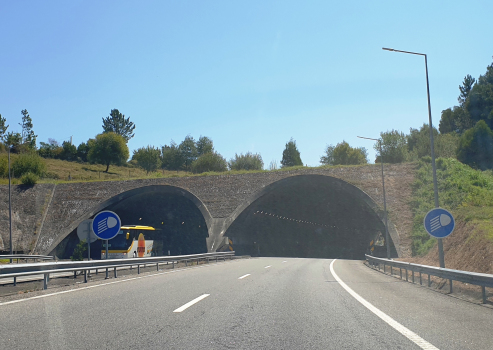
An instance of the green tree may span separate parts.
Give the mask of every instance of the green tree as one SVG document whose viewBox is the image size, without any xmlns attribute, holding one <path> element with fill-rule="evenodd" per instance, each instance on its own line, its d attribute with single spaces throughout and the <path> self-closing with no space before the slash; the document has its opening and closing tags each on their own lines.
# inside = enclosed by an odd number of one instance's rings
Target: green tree
<svg viewBox="0 0 493 350">
<path fill-rule="evenodd" d="M 468 130 L 461 136 L 459 146 L 457 152 L 457 159 L 461 162 L 475 168 L 483 170 L 493 168 L 493 133 L 484 120 L 479 120 L 473 128 Z"/>
<path fill-rule="evenodd" d="M 83 142 L 77 147 L 77 158 L 81 160 L 79 161 L 86 162 L 88 161 L 88 155 L 90 147 L 89 145 L 90 139 L 87 143 Z M 92 142 L 94 141 L 93 139 Z"/>
<path fill-rule="evenodd" d="M 73 161 L 77 160 L 77 148 L 69 142 L 65 140 L 62 144 L 62 150 L 59 156 L 60 159 L 69 161 Z"/>
<path fill-rule="evenodd" d="M 143 168 L 148 174 L 158 169 L 161 164 L 161 151 L 157 148 L 152 147 L 154 146 L 149 146 L 145 147 L 142 147 L 134 151 L 132 159 L 136 161 L 139 167 Z"/>
<path fill-rule="evenodd" d="M 283 167 L 302 166 L 303 164 L 301 159 L 299 150 L 297 148 L 296 141 L 291 138 L 289 142 L 286 143 L 285 148 L 283 152 L 281 163 L 281 167 Z"/>
<path fill-rule="evenodd" d="M 462 85 L 459 86 L 460 94 L 458 98 L 458 100 L 460 104 L 460 106 L 464 106 L 465 103 L 476 81 L 471 75 L 466 75 L 462 84 Z"/>
<path fill-rule="evenodd" d="M 109 116 L 105 118 L 102 118 L 103 122 L 103 132 L 106 133 L 112 132 L 122 136 L 125 140 L 127 143 L 134 135 L 133 130 L 134 132 L 135 127 L 134 123 L 130 121 L 130 117 L 125 119 L 125 115 L 121 114 L 118 109 L 112 109 Z"/>
<path fill-rule="evenodd" d="M 198 155 L 196 144 L 194 138 L 189 135 L 187 135 L 180 145 L 178 147 L 181 154 L 182 158 L 184 161 L 183 166 L 185 170 L 190 171 L 192 162 L 196 160 Z"/>
<path fill-rule="evenodd" d="M 10 125 L 6 125 L 6 118 L 3 118 L 0 113 L 0 140 L 1 142 L 5 142 L 6 133 L 9 126 Z"/>
<path fill-rule="evenodd" d="M 169 170 L 177 170 L 181 169 L 184 163 L 184 160 L 180 151 L 176 143 L 172 140 L 169 146 L 167 145 L 163 146 L 161 150 L 161 168 Z"/>
<path fill-rule="evenodd" d="M 36 149 L 36 139 L 37 135 L 34 134 L 33 128 L 32 119 L 26 109 L 25 109 L 21 111 L 22 117 L 22 123 L 18 123 L 22 128 L 21 137 L 22 135 L 22 142 L 27 148 L 32 149 Z"/>
<path fill-rule="evenodd" d="M 368 164 L 367 154 L 367 150 L 363 147 L 359 148 L 354 148 L 349 145 L 346 141 L 341 141 L 343 142 L 338 143 L 335 147 L 331 145 L 327 146 L 324 157 L 322 155 L 320 162 L 325 165 L 347 165 Z"/>
<path fill-rule="evenodd" d="M 439 130 L 441 134 L 455 132 L 457 131 L 457 127 L 455 118 L 453 112 L 451 108 L 442 111 L 441 117 L 439 125 Z"/>
<path fill-rule="evenodd" d="M 93 143 L 90 147 L 88 155 L 88 160 L 92 163 L 97 163 L 106 165 L 106 169 L 105 172 L 108 172 L 110 164 L 114 164 L 119 165 L 126 162 L 129 157 L 129 150 L 124 137 L 113 132 L 108 132 L 97 135 Z"/>
<path fill-rule="evenodd" d="M 191 169 L 193 173 L 200 173 L 213 171 L 214 172 L 222 172 L 227 171 L 227 163 L 225 159 L 218 153 L 214 152 L 209 152 L 202 155 L 195 160 L 191 165 Z"/>
<path fill-rule="evenodd" d="M 384 162 L 389 163 L 400 163 L 406 161 L 407 151 L 407 139 L 404 133 L 394 130 L 385 132 L 381 132 L 382 148 L 382 153 Z M 381 152 L 378 141 L 373 147 L 377 152 Z M 378 158 L 376 161 L 377 162 L 381 161 Z"/>
<path fill-rule="evenodd" d="M 260 154 L 252 154 L 250 151 L 245 154 L 235 154 L 235 158 L 231 159 L 228 164 L 231 170 L 262 170 L 264 165 L 262 158 Z"/>
<path fill-rule="evenodd" d="M 4 142 L 5 146 L 10 147 L 13 153 L 18 153 L 21 151 L 22 141 L 22 137 L 20 133 L 16 132 L 9 132 L 5 137 L 5 138 Z"/>
<path fill-rule="evenodd" d="M 428 124 L 423 124 L 421 128 L 417 129 L 411 128 L 408 136 L 407 134 L 407 138 L 408 152 L 410 153 L 410 157 L 414 160 L 420 159 L 425 156 L 431 156 L 431 148 L 429 126 Z M 433 127 L 433 132 L 434 138 L 438 137 L 438 131 Z"/>
<path fill-rule="evenodd" d="M 63 149 L 58 143 L 56 140 L 49 138 L 48 143 L 42 142 L 40 142 L 40 146 L 38 150 L 38 153 L 41 157 L 46 158 L 54 158 L 52 159 L 60 158 L 60 154 L 62 153 Z"/>
<path fill-rule="evenodd" d="M 205 136 L 200 136 L 199 140 L 196 142 L 197 156 L 200 156 L 207 153 L 211 153 L 214 151 L 213 142 L 211 139 Z"/>
</svg>

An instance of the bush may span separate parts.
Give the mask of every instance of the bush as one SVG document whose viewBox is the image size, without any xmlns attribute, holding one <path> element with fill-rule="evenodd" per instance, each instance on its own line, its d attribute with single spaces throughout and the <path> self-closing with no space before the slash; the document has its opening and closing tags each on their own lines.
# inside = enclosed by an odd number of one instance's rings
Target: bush
<svg viewBox="0 0 493 350">
<path fill-rule="evenodd" d="M 87 249 L 87 245 L 85 240 L 82 240 L 77 244 L 75 248 L 72 256 L 70 256 L 70 259 L 73 261 L 83 261 L 84 259 L 84 254 Z"/>
<path fill-rule="evenodd" d="M 484 170 L 493 168 L 493 133 L 484 120 L 479 120 L 473 128 L 468 130 L 461 136 L 459 146 L 457 150 L 457 159 L 463 163 L 469 165 L 474 168 Z"/>
<path fill-rule="evenodd" d="M 5 154 L 0 157 L 0 177 L 8 177 L 8 156 Z"/>
<path fill-rule="evenodd" d="M 214 152 L 215 153 L 206 153 L 201 156 L 196 160 L 192 162 L 191 169 L 193 173 L 200 173 L 212 171 L 215 172 L 222 172 L 227 171 L 227 163 L 225 159 L 219 154 Z"/>
<path fill-rule="evenodd" d="M 244 155 L 242 154 L 239 155 L 235 154 L 235 158 L 231 159 L 228 164 L 231 170 L 262 170 L 264 164 L 262 158 L 260 154 L 253 154 L 249 152 Z"/>
<path fill-rule="evenodd" d="M 34 186 L 37 182 L 39 179 L 40 178 L 36 175 L 30 172 L 28 172 L 21 177 L 21 183 L 24 185 L 30 186 Z"/>
<path fill-rule="evenodd" d="M 40 156 L 33 152 L 28 153 L 24 153 L 17 156 L 12 162 L 11 158 L 11 167 L 14 176 L 19 178 L 27 173 L 31 173 L 41 177 L 44 175 L 46 169 L 46 165 L 44 161 Z"/>
</svg>

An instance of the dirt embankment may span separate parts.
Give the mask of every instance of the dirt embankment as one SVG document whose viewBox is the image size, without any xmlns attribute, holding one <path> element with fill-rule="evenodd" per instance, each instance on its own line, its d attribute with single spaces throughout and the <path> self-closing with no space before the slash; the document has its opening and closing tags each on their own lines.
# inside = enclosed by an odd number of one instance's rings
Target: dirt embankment
<svg viewBox="0 0 493 350">
<path fill-rule="evenodd" d="M 493 274 L 493 242 L 486 237 L 486 233 L 480 228 L 478 224 L 470 222 L 465 222 L 458 218 L 454 232 L 448 237 L 443 239 L 445 262 L 446 269 L 447 268 L 475 272 Z M 398 259 L 409 262 L 433 266 L 439 266 L 438 249 L 435 244 L 428 254 L 422 257 L 413 257 Z"/>
</svg>

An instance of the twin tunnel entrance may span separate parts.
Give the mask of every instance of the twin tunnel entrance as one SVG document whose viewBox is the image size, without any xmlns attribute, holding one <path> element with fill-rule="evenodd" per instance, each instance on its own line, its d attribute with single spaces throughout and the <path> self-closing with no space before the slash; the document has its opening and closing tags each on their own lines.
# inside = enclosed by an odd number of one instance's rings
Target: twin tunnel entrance
<svg viewBox="0 0 493 350">
<path fill-rule="evenodd" d="M 114 211 L 119 215 L 124 225 L 139 225 L 152 226 L 158 230 L 146 232 L 146 238 L 154 241 L 154 255 L 170 255 L 191 254 L 207 252 L 207 238 L 211 235 L 216 235 L 216 241 L 224 242 L 223 236 L 231 239 L 236 255 L 295 257 L 364 259 L 364 253 L 369 253 L 370 241 L 382 242 L 386 230 L 381 219 L 369 203 L 369 197 L 359 189 L 341 180 L 321 175 L 300 175 L 286 178 L 265 187 L 252 199 L 249 205 L 240 206 L 232 215 L 229 226 L 224 233 L 210 231 L 212 219 L 202 202 L 189 192 L 177 187 L 167 186 L 150 186 L 130 191 L 103 204 L 101 209 Z M 57 246 L 54 252 L 60 258 L 69 258 L 79 241 L 75 229 Z M 91 244 L 91 257 L 99 260 L 102 247 L 101 240 Z M 376 246 L 376 255 L 384 255 L 385 248 Z M 219 250 L 229 249 L 228 244 L 214 247 Z M 397 256 L 395 247 L 391 244 L 392 256 Z"/>
</svg>

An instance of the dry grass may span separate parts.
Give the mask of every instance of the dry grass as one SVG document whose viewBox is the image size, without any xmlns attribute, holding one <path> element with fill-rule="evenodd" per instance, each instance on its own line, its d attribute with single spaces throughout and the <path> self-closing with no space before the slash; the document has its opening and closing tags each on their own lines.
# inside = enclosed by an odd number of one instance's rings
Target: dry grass
<svg viewBox="0 0 493 350">
<path fill-rule="evenodd" d="M 107 166 L 96 164 L 82 163 L 72 162 L 54 159 L 45 159 L 47 170 L 47 176 L 39 181 L 41 183 L 51 182 L 82 181 L 116 181 L 134 179 L 139 179 L 165 177 L 190 176 L 190 173 L 182 171 L 160 171 L 147 174 L 144 169 L 125 166 L 120 166 L 110 165 L 108 173 L 104 172 Z M 0 179 L 0 184 L 7 184 L 9 179 Z M 20 183 L 19 179 L 13 179 L 14 184 Z"/>
<path fill-rule="evenodd" d="M 147 174 L 146 171 L 140 168 L 131 166 L 122 166 L 110 165 L 108 173 L 105 172 L 106 166 L 98 164 L 82 163 L 72 162 L 55 159 L 44 159 L 46 164 L 47 172 L 46 176 L 38 181 L 38 183 L 53 183 L 76 182 L 111 181 L 157 178 L 179 177 L 200 176 L 229 175 L 269 172 L 269 170 L 253 170 L 249 171 L 245 170 L 220 172 L 208 172 L 197 174 L 184 171 L 176 171 L 160 170 Z M 303 169 L 309 169 L 328 168 L 328 166 L 312 167 L 297 166 L 293 167 L 277 169 L 272 171 L 289 171 Z M 8 179 L 4 178 L 0 178 L 0 184 L 8 184 Z M 367 165 L 337 166 L 338 168 L 345 167 L 358 167 Z M 12 184 L 20 184 L 20 179 L 14 178 Z"/>
</svg>

